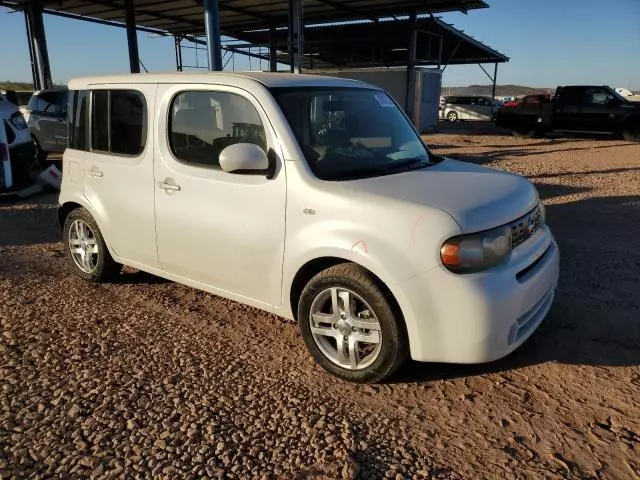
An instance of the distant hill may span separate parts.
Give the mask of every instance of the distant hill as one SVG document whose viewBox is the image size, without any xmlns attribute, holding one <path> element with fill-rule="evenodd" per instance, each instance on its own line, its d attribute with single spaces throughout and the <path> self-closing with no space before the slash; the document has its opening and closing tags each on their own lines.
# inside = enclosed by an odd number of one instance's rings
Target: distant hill
<svg viewBox="0 0 640 480">
<path fill-rule="evenodd" d="M 492 93 L 492 85 L 472 85 L 465 87 L 442 87 L 442 95 L 446 96 L 461 95 L 490 96 Z M 517 85 L 496 85 L 496 96 L 518 96 L 530 94 L 538 92 L 544 92 L 556 89 L 540 88 L 535 88 Z"/>
<path fill-rule="evenodd" d="M 5 82 L 0 82 L 0 90 L 2 90 L 31 91 L 34 89 L 33 84 L 24 82 L 11 82 L 7 81 Z"/>
</svg>

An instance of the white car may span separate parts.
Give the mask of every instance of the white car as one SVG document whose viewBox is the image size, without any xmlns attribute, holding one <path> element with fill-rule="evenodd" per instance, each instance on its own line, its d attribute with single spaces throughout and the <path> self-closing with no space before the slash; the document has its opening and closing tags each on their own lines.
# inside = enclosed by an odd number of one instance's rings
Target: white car
<svg viewBox="0 0 640 480">
<path fill-rule="evenodd" d="M 35 148 L 26 122 L 18 107 L 13 103 L 7 99 L 6 95 L 0 94 L 0 126 L 4 131 L 8 148 L 10 161 L 9 165 L 3 165 L 0 169 L 0 190 L 5 190 L 13 187 L 17 187 L 25 184 L 28 180 L 29 171 L 35 160 Z"/>
<path fill-rule="evenodd" d="M 502 358 L 523 343 L 540 324 L 551 306 L 558 277 L 559 250 L 545 221 L 544 209 L 533 184 L 520 176 L 436 156 L 427 149 L 404 113 L 384 90 L 358 81 L 317 76 L 273 73 L 181 73 L 87 78 L 70 81 L 70 140 L 63 157 L 64 171 L 60 200 L 59 220 L 70 263 L 78 274 L 89 281 L 105 280 L 118 273 L 124 264 L 298 321 L 300 332 L 310 352 L 325 369 L 342 378 L 358 382 L 376 382 L 388 376 L 410 355 L 415 361 L 477 363 Z"/>
<path fill-rule="evenodd" d="M 490 121 L 494 119 L 494 114 L 500 106 L 500 102 L 490 97 L 476 96 L 453 96 L 451 97 L 446 97 L 440 107 L 440 112 L 441 118 L 451 121 L 466 120 L 475 120 Z"/>
</svg>

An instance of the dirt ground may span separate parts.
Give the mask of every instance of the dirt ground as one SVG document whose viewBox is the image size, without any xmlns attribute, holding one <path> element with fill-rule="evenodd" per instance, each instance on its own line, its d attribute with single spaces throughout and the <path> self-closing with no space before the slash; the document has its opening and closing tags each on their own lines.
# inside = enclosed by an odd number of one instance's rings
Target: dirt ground
<svg viewBox="0 0 640 480">
<path fill-rule="evenodd" d="M 523 174 L 535 182 L 547 206 L 547 218 L 561 249 L 561 274 L 556 301 L 549 316 L 532 338 L 511 356 L 488 365 L 471 366 L 407 363 L 389 383 L 372 386 L 349 385 L 321 372 L 306 352 L 295 325 L 247 307 L 130 270 L 116 283 L 92 286 L 71 276 L 55 226 L 55 194 L 17 203 L 0 202 L 0 477 L 7 478 L 378 478 L 507 479 L 574 478 L 639 479 L 640 467 L 640 145 L 615 140 L 551 139 L 522 140 L 504 136 L 435 134 L 425 138 L 437 153 Z"/>
</svg>

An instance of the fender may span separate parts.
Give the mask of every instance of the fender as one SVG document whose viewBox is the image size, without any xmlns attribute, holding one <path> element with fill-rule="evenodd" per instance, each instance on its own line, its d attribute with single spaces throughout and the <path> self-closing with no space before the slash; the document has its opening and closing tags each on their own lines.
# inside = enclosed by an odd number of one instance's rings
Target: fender
<svg viewBox="0 0 640 480">
<path fill-rule="evenodd" d="M 105 232 L 105 227 L 102 218 L 84 195 L 84 194 L 77 193 L 65 194 L 61 193 L 59 197 L 59 205 L 58 209 L 60 209 L 67 204 L 72 203 L 79 204 L 89 212 L 98 225 L 108 250 L 112 257 L 118 261 L 120 258 L 115 253 L 111 245 Z"/>
</svg>

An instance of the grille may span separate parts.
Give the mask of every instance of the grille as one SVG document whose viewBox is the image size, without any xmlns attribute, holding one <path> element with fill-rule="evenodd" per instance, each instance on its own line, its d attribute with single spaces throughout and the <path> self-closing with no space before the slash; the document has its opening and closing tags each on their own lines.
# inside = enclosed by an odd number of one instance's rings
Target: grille
<svg viewBox="0 0 640 480">
<path fill-rule="evenodd" d="M 510 223 L 509 226 L 511 230 L 512 238 L 512 247 L 515 248 L 523 243 L 533 236 L 542 225 L 542 218 L 539 206 L 536 206 L 533 210 L 522 217 Z"/>
</svg>

